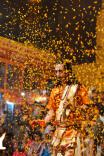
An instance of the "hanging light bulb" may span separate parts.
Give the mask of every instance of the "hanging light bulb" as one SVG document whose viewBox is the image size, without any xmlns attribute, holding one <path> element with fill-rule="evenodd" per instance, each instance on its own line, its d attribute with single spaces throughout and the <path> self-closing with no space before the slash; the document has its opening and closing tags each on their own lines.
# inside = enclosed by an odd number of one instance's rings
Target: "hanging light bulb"
<svg viewBox="0 0 104 156">
<path fill-rule="evenodd" d="M 25 97 L 25 92 L 21 92 L 21 96 Z"/>
</svg>

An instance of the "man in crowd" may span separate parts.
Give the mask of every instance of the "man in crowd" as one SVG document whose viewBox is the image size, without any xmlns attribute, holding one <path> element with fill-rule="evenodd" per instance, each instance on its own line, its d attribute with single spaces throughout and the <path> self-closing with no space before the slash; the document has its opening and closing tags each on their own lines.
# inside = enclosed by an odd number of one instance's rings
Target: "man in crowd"
<svg viewBox="0 0 104 156">
<path fill-rule="evenodd" d="M 57 80 L 57 82 L 53 89 L 52 89 L 47 107 L 48 111 L 49 110 L 45 118 L 45 125 L 49 122 L 53 123 L 54 126 L 55 124 L 55 129 L 56 129 L 53 135 L 52 141 L 52 145 L 53 149 L 52 152 L 53 156 L 59 156 L 57 155 L 64 156 L 81 156 L 82 152 L 81 151 L 81 139 L 79 138 L 84 138 L 85 133 L 86 123 L 90 123 L 91 117 L 89 119 L 89 105 L 90 103 L 86 89 L 80 84 L 78 82 L 75 78 L 72 73 L 72 68 L 70 64 L 71 63 L 66 63 L 60 62 L 55 65 L 55 69 Z M 93 155 L 88 154 L 91 156 Z"/>
</svg>

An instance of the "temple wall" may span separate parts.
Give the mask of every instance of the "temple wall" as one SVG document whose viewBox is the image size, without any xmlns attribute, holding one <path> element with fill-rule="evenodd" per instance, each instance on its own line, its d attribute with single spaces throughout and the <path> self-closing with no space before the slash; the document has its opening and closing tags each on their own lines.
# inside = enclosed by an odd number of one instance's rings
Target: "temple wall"
<svg viewBox="0 0 104 156">
<path fill-rule="evenodd" d="M 97 87 L 97 90 L 102 91 L 104 91 L 104 0 L 103 0 L 102 5 L 102 7 L 99 13 L 97 18 L 96 29 L 96 39 L 97 47 L 96 45 L 97 49 L 95 50 L 96 56 L 96 61 L 95 63 L 83 64 L 74 66 L 73 69 L 79 81 L 80 81 L 89 88 L 89 87 L 93 86 Z"/>
</svg>

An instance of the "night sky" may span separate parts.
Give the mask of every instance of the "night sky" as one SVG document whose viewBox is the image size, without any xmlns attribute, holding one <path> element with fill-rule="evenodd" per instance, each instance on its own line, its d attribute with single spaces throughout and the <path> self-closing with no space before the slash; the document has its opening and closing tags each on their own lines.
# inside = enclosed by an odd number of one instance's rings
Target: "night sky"
<svg viewBox="0 0 104 156">
<path fill-rule="evenodd" d="M 87 49 L 95 49 L 96 47 L 96 18 L 101 7 L 101 0 L 47 0 L 43 0 L 39 3 L 32 3 L 28 0 L 0 0 L 0 35 L 17 41 L 22 42 L 33 44 L 37 47 L 39 48 L 48 49 L 56 53 L 60 53 L 61 54 L 63 58 L 67 58 L 71 59 L 74 63 L 79 63 L 90 62 L 95 61 L 95 54 L 87 56 L 83 51 Z M 70 52 L 70 48 L 72 48 L 74 52 L 74 53 Z"/>
</svg>

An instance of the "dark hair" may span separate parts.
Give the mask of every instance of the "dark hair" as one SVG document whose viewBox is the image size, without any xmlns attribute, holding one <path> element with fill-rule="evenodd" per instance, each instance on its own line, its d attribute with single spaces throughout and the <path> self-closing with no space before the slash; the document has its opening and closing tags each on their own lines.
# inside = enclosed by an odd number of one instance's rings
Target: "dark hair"
<svg viewBox="0 0 104 156">
<path fill-rule="evenodd" d="M 65 70 L 67 70 L 67 71 L 72 73 L 72 64 L 67 62 L 63 64 L 65 65 L 64 66 Z"/>
</svg>

